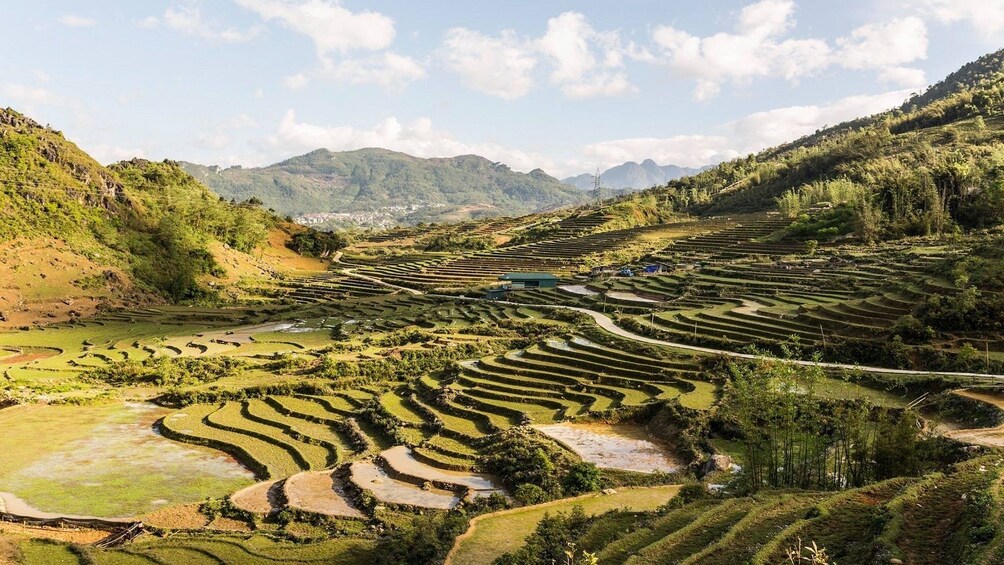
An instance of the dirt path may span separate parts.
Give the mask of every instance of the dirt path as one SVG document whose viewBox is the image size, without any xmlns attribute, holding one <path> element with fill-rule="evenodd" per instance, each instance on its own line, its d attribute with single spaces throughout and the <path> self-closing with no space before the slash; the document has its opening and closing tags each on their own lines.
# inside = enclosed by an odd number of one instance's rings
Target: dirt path
<svg viewBox="0 0 1004 565">
<path fill-rule="evenodd" d="M 363 279 L 384 286 L 416 295 L 426 294 L 423 291 L 390 283 L 377 278 L 362 274 L 356 273 L 354 269 L 343 268 L 341 272 L 348 276 Z"/>
<path fill-rule="evenodd" d="M 1004 447 L 1004 425 L 988 428 L 959 429 L 947 431 L 943 435 L 961 442 L 994 447 Z M 954 394 L 990 404 L 1004 410 L 1004 397 L 995 395 L 965 390 L 956 390 Z"/>
</svg>

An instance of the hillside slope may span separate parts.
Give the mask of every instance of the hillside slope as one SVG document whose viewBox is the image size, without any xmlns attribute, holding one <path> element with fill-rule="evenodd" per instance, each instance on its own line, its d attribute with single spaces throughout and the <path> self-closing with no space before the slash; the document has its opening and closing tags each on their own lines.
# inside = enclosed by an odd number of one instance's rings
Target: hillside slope
<svg viewBox="0 0 1004 565">
<path fill-rule="evenodd" d="M 0 326 L 19 326 L 89 315 L 100 308 L 143 303 L 213 297 L 208 282 L 226 283 L 242 275 L 265 276 L 285 263 L 292 268 L 304 267 L 289 250 L 266 251 L 288 239 L 290 231 L 300 230 L 251 205 L 234 205 L 221 200 L 172 162 L 157 163 L 136 160 L 103 167 L 53 129 L 47 128 L 12 110 L 0 110 Z"/>
<path fill-rule="evenodd" d="M 641 163 L 627 162 L 608 169 L 600 174 L 601 186 L 616 189 L 645 189 L 673 180 L 701 172 L 705 168 L 687 168 L 674 165 L 657 165 L 652 159 L 646 159 Z M 591 190 L 594 186 L 594 175 L 585 173 L 580 175 L 567 178 L 561 181 L 583 190 Z"/>
<path fill-rule="evenodd" d="M 837 209 L 827 212 L 817 226 L 804 226 L 803 236 L 823 240 L 853 234 L 867 241 L 996 225 L 1004 221 L 1004 191 L 1001 172 L 1004 165 L 1004 49 L 966 65 L 918 96 L 887 112 L 843 123 L 777 147 L 721 164 L 706 171 L 616 201 L 618 207 L 625 210 L 655 197 L 661 208 L 710 216 L 781 208 L 793 221 L 809 208 L 825 203 Z"/>
<path fill-rule="evenodd" d="M 588 196 L 539 170 L 524 174 L 513 171 L 505 165 L 472 154 L 450 158 L 423 159 L 383 149 L 366 149 L 344 152 L 318 150 L 263 168 L 219 167 L 182 163 L 185 169 L 220 195 L 240 201 L 256 198 L 282 215 L 302 216 L 310 214 L 314 222 L 333 224 L 389 225 L 399 223 L 412 224 L 424 221 L 457 221 L 469 218 L 518 215 L 586 201 Z"/>
</svg>

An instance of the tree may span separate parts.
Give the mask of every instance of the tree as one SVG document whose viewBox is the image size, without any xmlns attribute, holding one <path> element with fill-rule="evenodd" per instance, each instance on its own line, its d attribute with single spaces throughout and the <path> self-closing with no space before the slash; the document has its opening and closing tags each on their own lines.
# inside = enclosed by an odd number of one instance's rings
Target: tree
<svg viewBox="0 0 1004 565">
<path fill-rule="evenodd" d="M 562 483 L 565 493 L 569 495 L 574 495 L 582 493 L 596 491 L 601 488 L 601 482 L 599 469 L 592 463 L 582 461 L 574 464 L 569 470 Z"/>
</svg>

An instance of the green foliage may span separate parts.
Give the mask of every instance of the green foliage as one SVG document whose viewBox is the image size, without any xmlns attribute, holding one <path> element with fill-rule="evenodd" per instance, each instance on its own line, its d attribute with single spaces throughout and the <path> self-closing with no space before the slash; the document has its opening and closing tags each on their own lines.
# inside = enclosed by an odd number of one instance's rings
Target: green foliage
<svg viewBox="0 0 1004 565">
<path fill-rule="evenodd" d="M 827 240 L 839 235 L 847 234 L 853 231 L 856 217 L 856 210 L 848 205 L 842 205 L 813 215 L 804 214 L 788 227 L 789 232 L 801 238 L 815 238 L 810 240 L 815 242 L 818 248 L 818 240 Z"/>
<path fill-rule="evenodd" d="M 927 451 L 933 444 L 921 437 L 916 426 L 917 416 L 910 411 L 886 409 L 872 409 L 860 401 L 850 401 L 834 404 L 821 401 L 815 396 L 814 385 L 825 375 L 819 366 L 801 366 L 786 362 L 761 359 L 752 364 L 730 365 L 730 380 L 720 417 L 734 424 L 740 431 L 743 448 L 743 465 L 742 478 L 745 488 L 753 492 L 765 487 L 830 488 L 854 487 L 891 477 L 918 474 L 930 465 L 933 455 Z"/>
<path fill-rule="evenodd" d="M 172 162 L 155 163 L 138 159 L 104 168 L 62 137 L 61 133 L 44 127 L 11 110 L 0 110 L 0 240 L 16 237 L 35 237 L 63 239 L 79 252 L 101 262 L 129 270 L 142 286 L 176 300 L 198 298 L 206 294 L 197 281 L 201 276 L 221 273 L 206 246 L 215 240 L 247 254 L 261 244 L 276 218 L 251 204 L 239 205 L 222 201 Z"/>
<path fill-rule="evenodd" d="M 469 517 L 461 511 L 454 510 L 443 513 L 433 513 L 413 518 L 411 522 L 393 529 L 379 544 L 373 563 L 377 565 L 399 565 L 409 563 L 421 564 L 442 562 L 454 542 L 455 538 L 467 529 Z"/>
<path fill-rule="evenodd" d="M 514 246 L 551 239 L 557 236 L 561 232 L 561 227 L 557 221 L 553 221 L 533 226 L 529 228 L 519 231 L 516 236 L 506 242 L 505 246 Z"/>
<path fill-rule="evenodd" d="M 484 449 L 479 460 L 479 466 L 488 472 L 497 475 L 510 487 L 515 488 L 524 484 L 534 485 L 542 489 L 551 499 L 562 495 L 562 483 L 569 470 L 575 462 L 571 455 L 549 440 L 528 428 L 516 427 L 505 431 L 489 446 Z"/>
<path fill-rule="evenodd" d="M 776 200 L 778 207 L 782 214 L 789 218 L 797 218 L 811 207 L 821 204 L 839 205 L 856 203 L 865 197 L 865 187 L 844 178 L 824 181 L 816 181 L 788 191 Z"/>
<path fill-rule="evenodd" d="M 892 335 L 900 337 L 904 342 L 914 344 L 930 342 L 935 333 L 933 329 L 925 324 L 919 319 L 912 315 L 908 314 L 898 319 L 892 329 Z"/>
<path fill-rule="evenodd" d="M 971 330 L 978 331 L 998 331 L 1004 328 L 1004 296 L 996 293 L 984 293 L 972 285 L 951 293 L 931 295 L 921 310 L 920 317 L 923 322 L 934 328 L 945 331 Z"/>
<path fill-rule="evenodd" d="M 513 493 L 514 498 L 520 505 L 532 505 L 546 502 L 549 498 L 548 494 L 538 485 L 530 483 L 518 484 Z"/>
<path fill-rule="evenodd" d="M 210 383 L 222 378 L 239 376 L 247 366 L 247 362 L 235 357 L 152 357 L 140 362 L 131 361 L 118 363 L 92 370 L 87 374 L 90 378 L 116 386 L 136 386 L 179 387 Z"/>
<path fill-rule="evenodd" d="M 462 252 L 483 251 L 491 249 L 495 246 L 491 237 L 487 236 L 477 236 L 459 233 L 450 232 L 434 236 L 425 243 L 425 251 L 430 252 Z"/>
<path fill-rule="evenodd" d="M 601 478 L 599 469 L 592 463 L 582 461 L 572 465 L 563 479 L 562 484 L 565 494 L 572 496 L 588 492 L 597 491 L 601 489 Z"/>
<path fill-rule="evenodd" d="M 551 565 L 555 563 L 575 564 L 587 562 L 588 557 L 577 551 L 575 545 L 577 540 L 585 534 L 592 520 L 585 513 L 581 506 L 575 506 L 568 514 L 560 513 L 554 515 L 546 514 L 537 527 L 534 533 L 528 537 L 524 546 L 514 552 L 505 554 L 494 561 L 494 565 Z"/>
<path fill-rule="evenodd" d="M 313 257 L 327 257 L 331 254 L 348 246 L 349 241 L 345 234 L 337 232 L 328 232 L 313 230 L 308 230 L 293 234 L 287 244 L 289 248 L 304 256 Z"/>
</svg>

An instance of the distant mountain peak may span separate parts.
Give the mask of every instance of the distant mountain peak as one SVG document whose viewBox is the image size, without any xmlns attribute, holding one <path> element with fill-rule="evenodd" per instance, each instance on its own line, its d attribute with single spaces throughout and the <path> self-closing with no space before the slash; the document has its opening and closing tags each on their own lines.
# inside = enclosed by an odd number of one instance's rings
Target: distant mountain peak
<svg viewBox="0 0 1004 565">
<path fill-rule="evenodd" d="M 600 176 L 602 188 L 617 189 L 644 189 L 663 184 L 671 180 L 698 173 L 705 168 L 686 168 L 673 165 L 660 166 L 652 159 L 645 159 L 640 163 L 629 161 L 606 170 Z M 591 190 L 594 186 L 594 174 L 584 173 L 577 176 L 564 179 L 561 181 L 584 190 Z"/>
<path fill-rule="evenodd" d="M 335 152 L 322 148 L 266 167 L 226 170 L 194 164 L 184 164 L 187 171 L 225 198 L 241 201 L 254 197 L 279 213 L 294 216 L 331 217 L 348 224 L 378 226 L 434 221 L 456 221 L 474 217 L 525 214 L 584 202 L 588 196 L 538 169 L 526 174 L 512 170 L 508 165 L 473 154 L 428 159 L 380 148 L 365 148 L 351 151 Z"/>
</svg>

